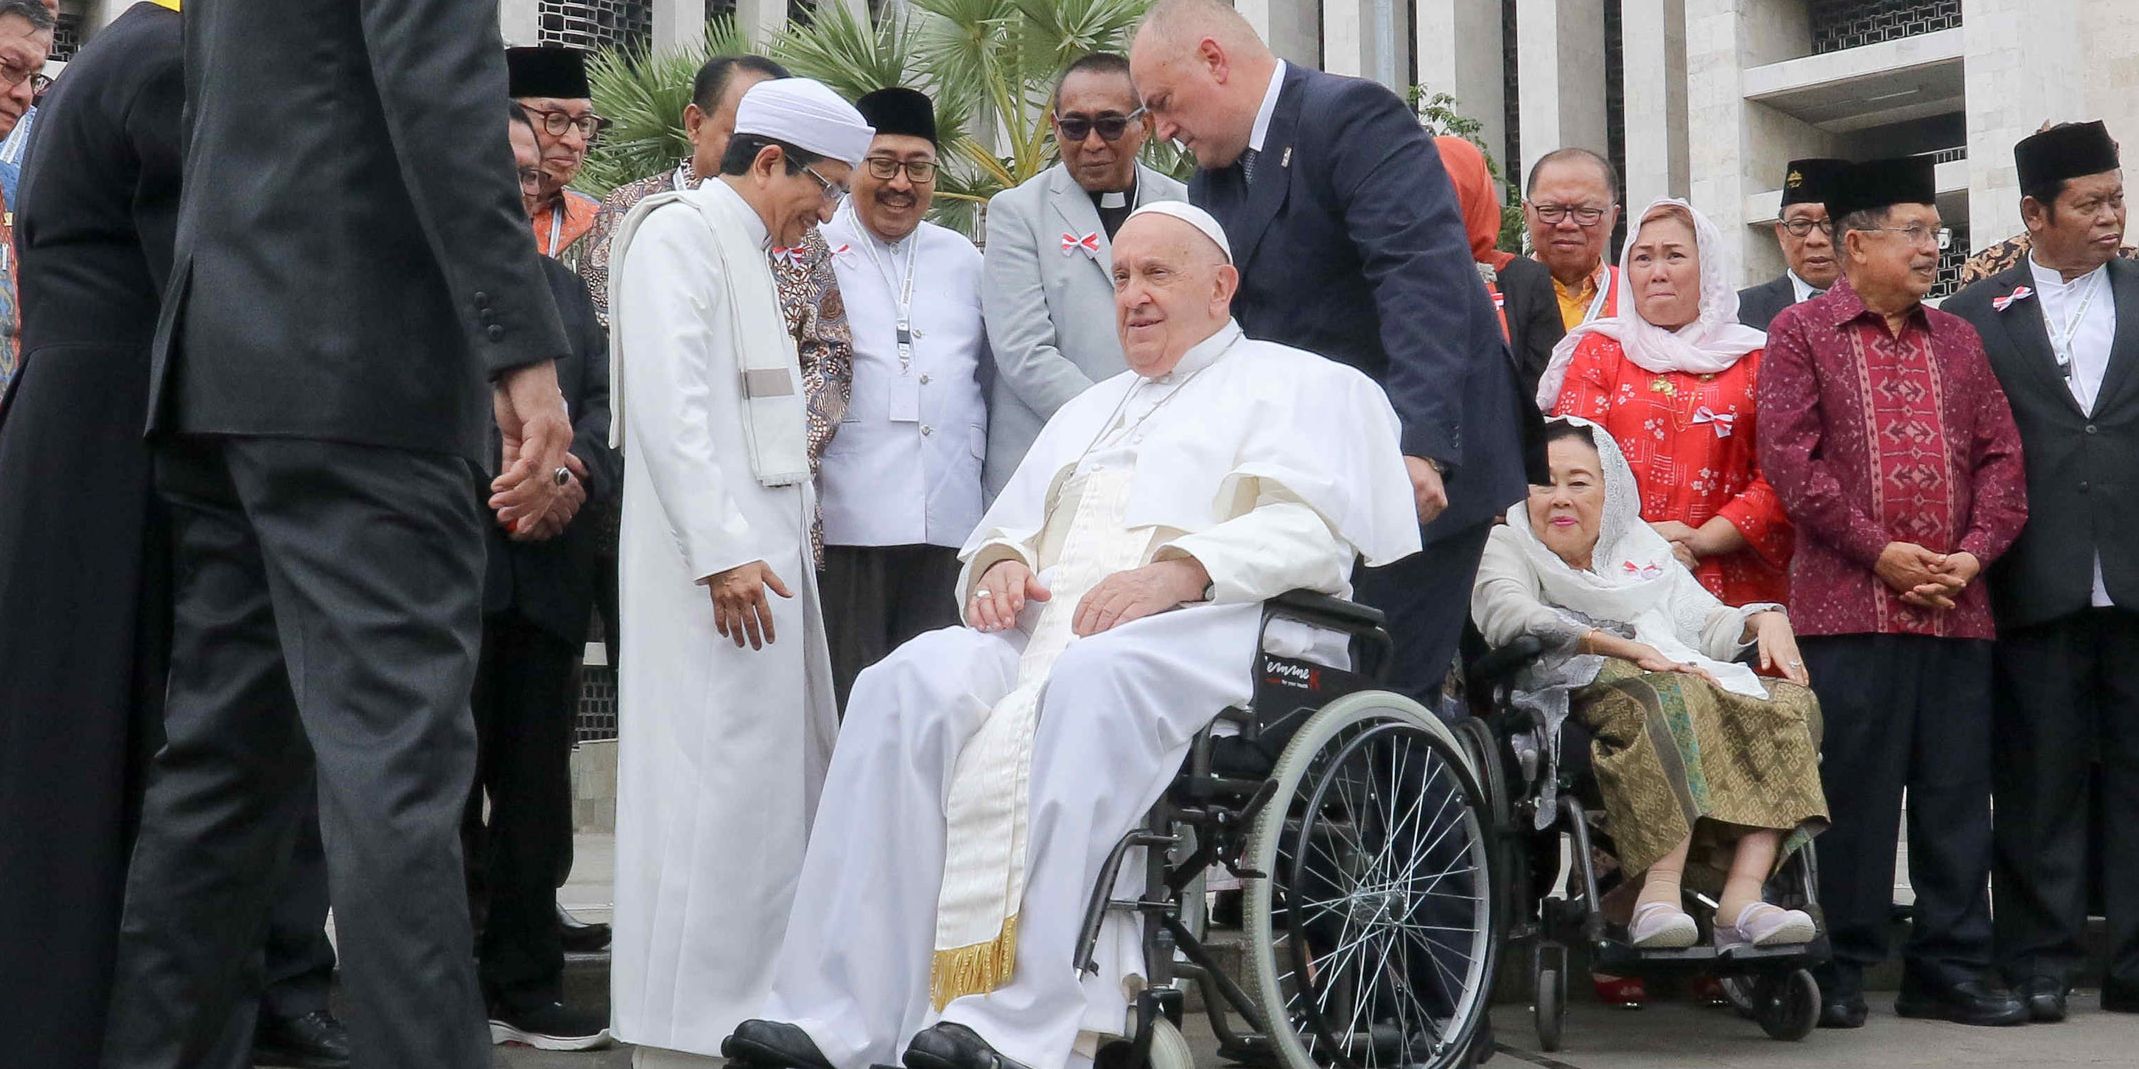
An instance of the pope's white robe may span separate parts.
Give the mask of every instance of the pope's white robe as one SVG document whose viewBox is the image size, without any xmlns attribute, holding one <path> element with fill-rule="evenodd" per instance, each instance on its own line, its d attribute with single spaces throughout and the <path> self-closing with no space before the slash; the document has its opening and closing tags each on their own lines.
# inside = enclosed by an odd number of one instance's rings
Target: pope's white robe
<svg viewBox="0 0 2139 1069">
<path fill-rule="evenodd" d="M 1146 538 L 1145 561 L 1192 555 L 1211 573 L 1212 598 L 1070 642 L 1048 674 L 1031 767 L 1028 854 L 1014 974 L 1004 987 L 952 1001 L 939 1018 L 969 1025 L 1004 1055 L 1036 1069 L 1061 1069 L 1096 1036 L 1121 1033 L 1142 962 L 1136 919 L 1110 916 L 1097 949 L 1098 974 L 1080 979 L 1071 962 L 1084 909 L 1107 853 L 1145 815 L 1178 770 L 1192 736 L 1224 707 L 1248 700 L 1260 601 L 1297 587 L 1345 594 L 1355 554 L 1383 564 L 1418 550 L 1417 527 L 1394 414 L 1380 388 L 1354 370 L 1284 346 L 1242 340 L 1230 324 L 1158 381 L 1126 373 L 1096 385 L 1056 413 L 967 546 L 960 602 L 993 562 L 1021 558 L 1047 579 L 1063 572 L 1064 527 L 1089 492 L 1114 493 L 1127 531 Z M 916 638 L 857 681 L 764 1017 L 800 1024 L 839 1069 L 896 1062 L 907 1038 L 939 1017 L 928 1006 L 951 774 L 961 750 L 1012 685 L 1041 604 L 1028 602 L 1019 629 L 995 634 L 953 627 Z M 1120 886 L 1141 888 L 1141 869 L 1133 852 Z"/>
<path fill-rule="evenodd" d="M 615 321 L 626 468 L 620 551 L 619 751 L 612 995 L 614 1035 L 627 1042 L 708 1055 L 764 998 L 767 963 L 779 947 L 837 722 L 808 538 L 813 493 L 807 481 L 770 488 L 754 476 L 742 425 L 741 375 L 712 222 L 691 203 L 664 206 L 646 215 L 617 266 Z M 795 595 L 785 600 L 769 591 L 777 641 L 757 651 L 717 634 L 706 578 L 717 572 L 762 559 Z M 711 181 L 683 197 L 709 201 L 757 247 L 765 243 L 766 229 L 746 203 L 723 182 Z M 762 292 L 773 293 L 765 258 L 758 254 L 740 269 L 768 272 Z"/>
</svg>

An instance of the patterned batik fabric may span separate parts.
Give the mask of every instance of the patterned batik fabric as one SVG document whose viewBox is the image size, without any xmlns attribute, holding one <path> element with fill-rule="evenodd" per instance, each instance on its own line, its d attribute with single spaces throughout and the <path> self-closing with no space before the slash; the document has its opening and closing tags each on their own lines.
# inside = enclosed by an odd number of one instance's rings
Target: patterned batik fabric
<svg viewBox="0 0 2139 1069">
<path fill-rule="evenodd" d="M 1573 714 L 1593 732 L 1592 761 L 1615 857 L 1628 874 L 1640 874 L 1692 835 L 1684 881 L 1688 890 L 1719 895 L 1738 837 L 1751 828 L 1785 832 L 1776 866 L 1829 823 L 1819 771 L 1820 712 L 1811 690 L 1783 681 L 1766 681 L 1771 700 L 1764 701 L 1726 691 L 1685 673 L 1644 673 L 1629 661 L 1608 658 L 1596 681 L 1572 695 Z"/>
<path fill-rule="evenodd" d="M 2027 256 L 2031 249 L 2031 239 L 2024 233 L 1986 247 L 1969 257 L 1963 264 L 1958 276 L 1957 288 L 1961 288 L 2019 265 Z M 2139 259 L 2139 247 L 2125 245 L 2120 248 L 2118 256 L 2123 259 Z"/>
<path fill-rule="evenodd" d="M 1757 464 L 1758 416 L 1754 402 L 1761 355 L 1756 349 L 1724 371 L 1711 374 L 1649 372 L 1626 359 L 1619 341 L 1597 333 L 1581 339 L 1572 355 L 1553 415 L 1574 415 L 1590 420 L 1609 432 L 1632 469 L 1640 493 L 1642 519 L 1652 523 L 1674 521 L 1698 528 L 1720 514 L 1747 539 L 1744 550 L 1703 559 L 1694 575 L 1725 604 L 1739 606 L 1761 602 L 1786 603 L 1793 532 L 1780 501 Z"/>
<path fill-rule="evenodd" d="M 1788 606 L 1800 635 L 1887 633 L 1982 639 L 1996 637 L 1982 576 L 1963 589 L 1953 610 L 1931 611 L 1908 604 L 1873 571 L 1880 554 L 1892 542 L 1911 542 L 1937 553 L 1969 552 L 1987 569 L 2017 536 L 2027 517 L 2021 443 L 2005 394 L 1992 373 L 1974 328 L 1957 317 L 1919 305 L 1909 313 L 1898 335 L 1865 306 L 1845 278 L 1826 294 L 1784 310 L 1771 326 L 1757 394 L 1762 426 L 1759 463 L 1797 528 Z"/>
</svg>

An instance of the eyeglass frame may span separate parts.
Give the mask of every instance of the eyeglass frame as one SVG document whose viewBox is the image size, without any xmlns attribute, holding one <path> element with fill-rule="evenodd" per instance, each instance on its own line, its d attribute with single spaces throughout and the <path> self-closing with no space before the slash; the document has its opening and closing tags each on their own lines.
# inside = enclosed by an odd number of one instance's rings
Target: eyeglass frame
<svg viewBox="0 0 2139 1069">
<path fill-rule="evenodd" d="M 798 169 L 820 185 L 822 201 L 827 204 L 836 206 L 844 196 L 849 195 L 849 190 L 833 183 L 815 171 L 812 166 L 803 165 Z"/>
<path fill-rule="evenodd" d="M 1149 109 L 1145 106 L 1140 106 L 1126 115 L 1103 115 L 1092 117 L 1072 115 L 1066 117 L 1058 111 L 1051 111 L 1051 117 L 1057 128 L 1058 135 L 1071 143 L 1081 143 L 1096 131 L 1104 142 L 1113 143 L 1126 136 L 1131 126 L 1148 115 Z M 1101 128 L 1100 124 L 1119 120 L 1122 128 L 1111 137 Z M 1069 127 L 1070 122 L 1085 125 L 1083 136 L 1075 136 Z"/>
<path fill-rule="evenodd" d="M 1557 226 L 1563 221 L 1572 221 L 1578 227 L 1585 230 L 1597 227 L 1616 205 L 1599 208 L 1587 205 L 1541 204 L 1526 201 L 1526 206 L 1537 215 L 1539 220 L 1549 226 Z M 1585 222 L 1581 219 L 1581 213 L 1592 213 L 1594 217 Z"/>
<path fill-rule="evenodd" d="M 50 88 L 54 80 L 37 69 L 28 69 L 13 74 L 5 65 L 0 65 L 0 89 L 10 90 L 26 81 L 30 84 L 34 96 L 40 96 Z"/>
<path fill-rule="evenodd" d="M 614 125 L 614 120 L 594 114 L 576 116 L 569 112 L 557 109 L 535 108 L 524 104 L 520 106 L 537 128 L 547 133 L 553 138 L 563 137 L 567 129 L 578 128 L 581 135 L 589 145 L 596 143 L 604 133 Z M 553 120 L 561 118 L 564 129 L 552 129 Z"/>
<path fill-rule="evenodd" d="M 1949 250 L 1954 233 L 1951 227 L 1942 225 L 1928 229 L 1921 224 L 1912 224 L 1905 227 L 1855 227 L 1850 229 L 1871 232 L 1890 232 L 1906 235 L 1915 235 L 1910 238 L 1912 246 L 1921 246 L 1925 238 L 1935 238 L 1936 248 L 1942 252 Z"/>
<path fill-rule="evenodd" d="M 880 156 L 866 156 L 862 162 L 869 175 L 879 181 L 890 181 L 903 172 L 911 184 L 919 186 L 933 184 L 942 170 L 942 162 L 931 160 L 901 160 Z M 877 173 L 877 164 L 888 165 L 891 173 L 881 174 Z M 915 173 L 915 167 L 925 168 L 928 172 L 925 178 Z"/>
<path fill-rule="evenodd" d="M 1788 220 L 1778 220 L 1776 225 L 1795 238 L 1801 239 L 1809 236 L 1812 231 L 1816 229 L 1832 235 L 1834 228 L 1834 220 L 1815 220 L 1799 218 Z"/>
</svg>

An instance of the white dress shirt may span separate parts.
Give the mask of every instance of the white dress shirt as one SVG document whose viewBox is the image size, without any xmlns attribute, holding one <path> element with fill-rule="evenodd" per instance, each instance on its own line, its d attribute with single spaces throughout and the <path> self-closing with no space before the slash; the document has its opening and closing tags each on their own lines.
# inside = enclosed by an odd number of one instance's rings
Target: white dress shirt
<svg viewBox="0 0 2139 1069">
<path fill-rule="evenodd" d="M 1814 286 L 1800 277 L 1792 270 L 1786 270 L 1786 274 L 1792 285 L 1795 303 L 1801 303 L 1819 294 L 1823 294 L 1825 290 Z"/>
<path fill-rule="evenodd" d="M 885 243 L 869 232 L 848 205 L 825 227 L 854 344 L 853 394 L 845 417 L 825 450 L 819 475 L 825 544 L 846 546 L 935 545 L 955 548 L 964 542 L 982 515 L 981 469 L 986 450 L 987 414 L 978 374 L 988 355 L 981 300 L 982 256 L 968 238 L 926 221 L 901 242 Z M 898 301 L 911 269 L 911 361 L 902 367 L 897 336 Z"/>
<path fill-rule="evenodd" d="M 1281 59 L 1276 62 L 1262 102 L 1251 131 L 1248 147 L 1258 153 L 1262 150 L 1280 93 L 1287 70 L 1286 62 Z"/>
<path fill-rule="evenodd" d="M 2107 369 L 2116 330 L 2116 313 L 2107 264 L 2067 283 L 2057 270 L 2043 267 L 2031 255 L 2028 260 L 2046 331 L 2074 399 L 2083 412 L 2092 413 Z M 2096 608 L 2114 605 L 2107 591 L 2098 551 L 2094 568 L 2092 603 Z"/>
</svg>

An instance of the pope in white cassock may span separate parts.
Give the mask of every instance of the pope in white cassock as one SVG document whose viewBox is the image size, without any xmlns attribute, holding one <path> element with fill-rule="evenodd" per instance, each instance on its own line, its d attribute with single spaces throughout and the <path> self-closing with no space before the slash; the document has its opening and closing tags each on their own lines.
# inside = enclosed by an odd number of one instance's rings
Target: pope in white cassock
<svg viewBox="0 0 2139 1069">
<path fill-rule="evenodd" d="M 1239 279 L 1216 221 L 1190 205 L 1160 202 L 1134 212 L 1113 242 L 1118 325 L 1130 370 L 1094 386 L 1056 412 L 964 549 L 959 588 L 966 626 L 930 632 L 903 646 L 857 680 L 762 1020 L 743 1022 L 722 1050 L 756 1069 L 857 1069 L 903 1056 L 909 1069 L 1062 1069 L 1123 1029 L 1140 956 L 1135 919 L 1115 916 L 1101 935 L 1098 974 L 1081 980 L 1071 962 L 1085 905 L 1111 846 L 1140 820 L 1178 770 L 1193 735 L 1223 708 L 1248 701 L 1261 601 L 1297 587 L 1343 596 L 1356 558 L 1383 565 L 1420 549 L 1395 414 L 1378 386 L 1353 369 L 1299 350 L 1245 339 L 1227 312 Z M 1123 886 L 1141 887 L 1140 872 L 1124 871 Z"/>
<path fill-rule="evenodd" d="M 614 1035 L 637 1045 L 635 1065 L 688 1065 L 713 1055 L 721 1038 L 764 998 L 764 963 L 778 950 L 837 722 L 809 540 L 813 506 L 801 374 L 766 257 L 770 245 L 793 246 L 829 214 L 873 133 L 853 108 L 817 82 L 782 78 L 754 85 L 743 97 L 718 181 L 649 198 L 632 211 L 614 239 L 611 282 L 614 434 L 627 459 L 622 506 L 618 788 L 612 993 Z"/>
</svg>

